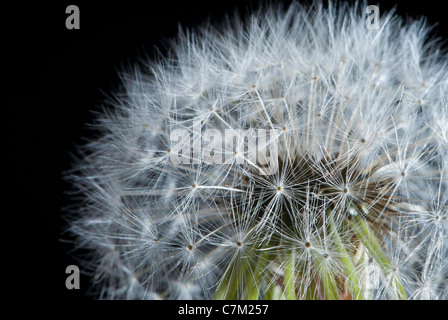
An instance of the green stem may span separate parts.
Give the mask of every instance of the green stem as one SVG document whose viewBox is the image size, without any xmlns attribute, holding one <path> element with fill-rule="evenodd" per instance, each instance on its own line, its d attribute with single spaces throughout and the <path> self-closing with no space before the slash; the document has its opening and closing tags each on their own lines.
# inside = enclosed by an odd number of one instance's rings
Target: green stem
<svg viewBox="0 0 448 320">
<path fill-rule="evenodd" d="M 249 267 L 246 275 L 247 281 L 247 286 L 246 290 L 245 299 L 250 300 L 258 300 L 260 292 L 260 286 L 262 281 L 263 275 L 263 271 L 266 264 L 267 253 L 263 252 L 258 259 L 254 269 L 252 271 Z"/>
<path fill-rule="evenodd" d="M 335 244 L 339 254 L 340 259 L 344 268 L 344 271 L 348 281 L 351 292 L 353 298 L 357 300 L 363 300 L 363 291 L 357 276 L 355 267 L 351 258 L 342 240 L 338 230 L 335 224 L 332 216 L 330 215 L 328 220 L 330 225 L 330 229 L 334 239 Z"/>
<path fill-rule="evenodd" d="M 284 296 L 281 286 L 273 284 L 273 285 L 270 286 L 266 293 L 266 300 L 283 300 Z"/>
<path fill-rule="evenodd" d="M 308 300 L 317 300 L 316 290 L 316 286 L 314 280 L 315 279 L 311 279 L 309 284 L 308 285 L 307 289 L 303 294 L 303 299 Z"/>
<path fill-rule="evenodd" d="M 289 254 L 286 258 L 286 261 L 284 269 L 284 290 L 286 297 L 287 300 L 296 300 L 296 296 L 295 289 L 296 284 L 295 263 L 295 251 L 291 250 Z"/>
<path fill-rule="evenodd" d="M 366 248 L 373 257 L 385 274 L 386 276 L 391 272 L 392 267 L 376 236 L 369 226 L 367 222 L 363 218 L 357 215 L 353 219 L 357 222 L 355 223 L 351 222 L 351 225 Z M 395 293 L 399 299 L 403 299 L 403 300 L 407 298 L 405 290 L 402 284 L 400 279 L 396 277 L 392 277 L 391 281 L 392 285 L 396 292 Z"/>
<path fill-rule="evenodd" d="M 313 265 L 311 261 L 307 261 L 303 263 L 298 264 L 296 259 L 295 267 L 296 279 L 296 287 L 297 299 L 304 300 L 318 300 L 317 289 L 316 281 L 315 276 L 312 270 L 314 270 Z"/>
<path fill-rule="evenodd" d="M 238 299 L 251 300 L 258 300 L 260 293 L 261 286 L 263 275 L 263 271 L 268 260 L 268 256 L 267 252 L 263 252 L 260 256 L 254 249 L 250 249 L 252 254 L 246 253 L 251 257 L 257 257 L 255 261 L 251 258 L 237 257 L 234 262 L 230 265 L 216 291 L 214 297 L 215 300 L 234 300 Z"/>
<path fill-rule="evenodd" d="M 214 296 L 214 300 L 234 300 L 238 299 L 241 290 L 240 289 L 242 285 L 244 278 L 244 274 L 246 273 L 247 265 L 242 259 L 237 258 L 232 265 L 230 265 L 218 287 L 216 291 Z"/>
<path fill-rule="evenodd" d="M 332 272 L 332 268 L 328 264 L 323 257 L 316 257 L 316 261 L 317 263 L 316 268 L 318 272 L 319 277 L 321 281 L 321 287 L 323 291 L 325 300 L 339 300 L 339 292 L 336 281 Z"/>
</svg>

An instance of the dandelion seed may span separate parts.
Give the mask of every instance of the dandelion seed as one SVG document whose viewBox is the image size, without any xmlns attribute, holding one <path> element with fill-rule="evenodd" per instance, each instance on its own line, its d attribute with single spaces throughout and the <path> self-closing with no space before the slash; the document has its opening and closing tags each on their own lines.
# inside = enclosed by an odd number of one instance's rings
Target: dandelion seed
<svg viewBox="0 0 448 320">
<path fill-rule="evenodd" d="M 428 30 L 421 21 L 406 24 L 392 13 L 382 13 L 381 29 L 368 30 L 358 8 L 342 4 L 325 9 L 320 3 L 305 10 L 296 2 L 286 9 L 266 5 L 246 19 L 215 30 L 210 26 L 181 35 L 170 56 L 149 64 L 151 69 L 138 67 L 123 74 L 124 90 L 96 122 L 101 134 L 82 149 L 79 162 L 69 177 L 85 200 L 71 217 L 71 231 L 78 236 L 79 246 L 92 251 L 85 266 L 91 270 L 99 298 L 116 299 L 448 299 L 448 104 L 448 61 L 437 48 L 438 43 L 425 36 Z"/>
</svg>

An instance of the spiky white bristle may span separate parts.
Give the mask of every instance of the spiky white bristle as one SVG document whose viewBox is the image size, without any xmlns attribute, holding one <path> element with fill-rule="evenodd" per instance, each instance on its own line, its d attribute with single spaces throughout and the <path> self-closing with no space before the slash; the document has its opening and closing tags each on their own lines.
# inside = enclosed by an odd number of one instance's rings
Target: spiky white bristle
<svg viewBox="0 0 448 320">
<path fill-rule="evenodd" d="M 123 90 L 97 121 L 100 137 L 87 144 L 71 178 L 86 201 L 71 218 L 71 229 L 78 237 L 80 246 L 92 250 L 91 258 L 83 267 L 92 270 L 99 297 L 134 299 L 192 299 L 269 297 L 282 298 L 448 299 L 448 257 L 448 64 L 433 41 L 427 37 L 428 30 L 422 21 L 406 24 L 391 13 L 381 12 L 380 29 L 366 29 L 363 5 L 304 8 L 295 3 L 285 10 L 267 5 L 244 20 L 235 19 L 216 29 L 208 25 L 199 30 L 182 34 L 167 58 L 141 66 L 123 74 Z M 263 143 L 268 152 L 254 154 Z M 261 133 L 266 134 L 265 140 L 257 140 Z"/>
</svg>

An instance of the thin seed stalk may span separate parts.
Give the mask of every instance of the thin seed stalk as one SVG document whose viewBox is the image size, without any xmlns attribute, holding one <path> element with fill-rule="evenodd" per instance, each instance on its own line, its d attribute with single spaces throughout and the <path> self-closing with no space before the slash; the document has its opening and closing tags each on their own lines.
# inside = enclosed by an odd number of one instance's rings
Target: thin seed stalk
<svg viewBox="0 0 448 320">
<path fill-rule="evenodd" d="M 296 281 L 297 281 L 296 285 L 297 299 L 306 300 L 318 300 L 317 288 L 318 284 L 316 282 L 316 277 L 313 272 L 314 269 L 311 260 L 302 263 L 296 264 L 296 274 L 297 272 Z"/>
<path fill-rule="evenodd" d="M 248 271 L 246 275 L 247 281 L 246 293 L 244 298 L 247 300 L 258 300 L 260 293 L 261 286 L 263 274 L 263 270 L 265 269 L 266 261 L 266 251 L 260 255 L 257 261 L 253 272 L 248 267 Z"/>
<path fill-rule="evenodd" d="M 310 281 L 307 287 L 307 289 L 304 293 L 303 296 L 304 300 L 317 300 L 316 290 L 316 286 L 314 280 L 314 279 Z"/>
<path fill-rule="evenodd" d="M 357 300 L 363 300 L 362 287 L 357 276 L 356 270 L 351 257 L 342 241 L 341 237 L 337 228 L 335 224 L 332 216 L 330 215 L 328 220 L 329 220 L 330 229 L 338 252 L 340 260 L 344 268 L 345 275 L 348 282 L 352 297 Z"/>
<path fill-rule="evenodd" d="M 214 300 L 235 300 L 239 298 L 240 294 L 240 289 L 243 284 L 248 267 L 248 263 L 243 260 L 236 259 L 229 267 L 227 270 L 214 295 Z"/>
<path fill-rule="evenodd" d="M 284 300 L 284 294 L 282 289 L 281 286 L 274 284 L 273 284 L 267 289 L 266 294 L 266 300 Z"/>
<path fill-rule="evenodd" d="M 296 285 L 295 258 L 295 252 L 293 248 L 291 251 L 290 249 L 288 256 L 286 257 L 286 261 L 284 269 L 284 292 L 287 300 L 296 300 L 296 296 L 295 289 Z"/>
<path fill-rule="evenodd" d="M 256 300 L 259 298 L 263 274 L 263 270 L 266 264 L 266 253 L 264 253 L 258 257 L 256 261 L 239 257 L 230 265 L 216 291 L 214 296 L 214 300 L 234 300 L 239 299 L 252 300 Z M 257 256 L 256 253 L 250 256 Z"/>
<path fill-rule="evenodd" d="M 382 248 L 376 236 L 367 223 L 363 218 L 358 215 L 353 218 L 355 222 L 351 222 L 352 227 L 361 241 L 378 264 L 386 276 L 391 272 L 392 267 L 390 262 Z M 391 277 L 392 287 L 396 290 L 394 292 L 399 299 L 403 300 L 408 299 L 403 285 L 400 278 L 393 276 Z"/>
<path fill-rule="evenodd" d="M 318 275 L 320 279 L 320 284 L 324 295 L 324 299 L 329 300 L 339 300 L 339 292 L 334 274 L 333 274 L 331 266 L 328 266 L 328 264 L 323 257 L 316 257 L 316 267 Z"/>
</svg>

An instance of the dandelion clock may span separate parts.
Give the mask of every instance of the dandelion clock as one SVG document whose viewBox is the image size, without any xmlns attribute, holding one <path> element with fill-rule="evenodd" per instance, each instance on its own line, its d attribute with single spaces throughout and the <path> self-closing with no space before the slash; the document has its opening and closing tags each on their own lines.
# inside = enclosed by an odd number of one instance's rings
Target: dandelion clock
<svg viewBox="0 0 448 320">
<path fill-rule="evenodd" d="M 182 31 L 166 55 L 137 64 L 122 71 L 122 89 L 116 91 L 94 123 L 97 134 L 80 148 L 77 162 L 67 177 L 76 189 L 77 206 L 68 215 L 70 232 L 76 236 L 76 245 L 90 253 L 80 267 L 92 273 L 92 288 L 100 299 L 448 299 L 448 60 L 422 20 L 407 22 L 392 12 L 381 12 L 379 21 L 366 21 L 366 4 L 330 3 L 326 6 L 292 4 L 286 7 L 266 4 L 242 17 L 229 18 L 220 24 L 207 24 L 193 30 Z"/>
</svg>

